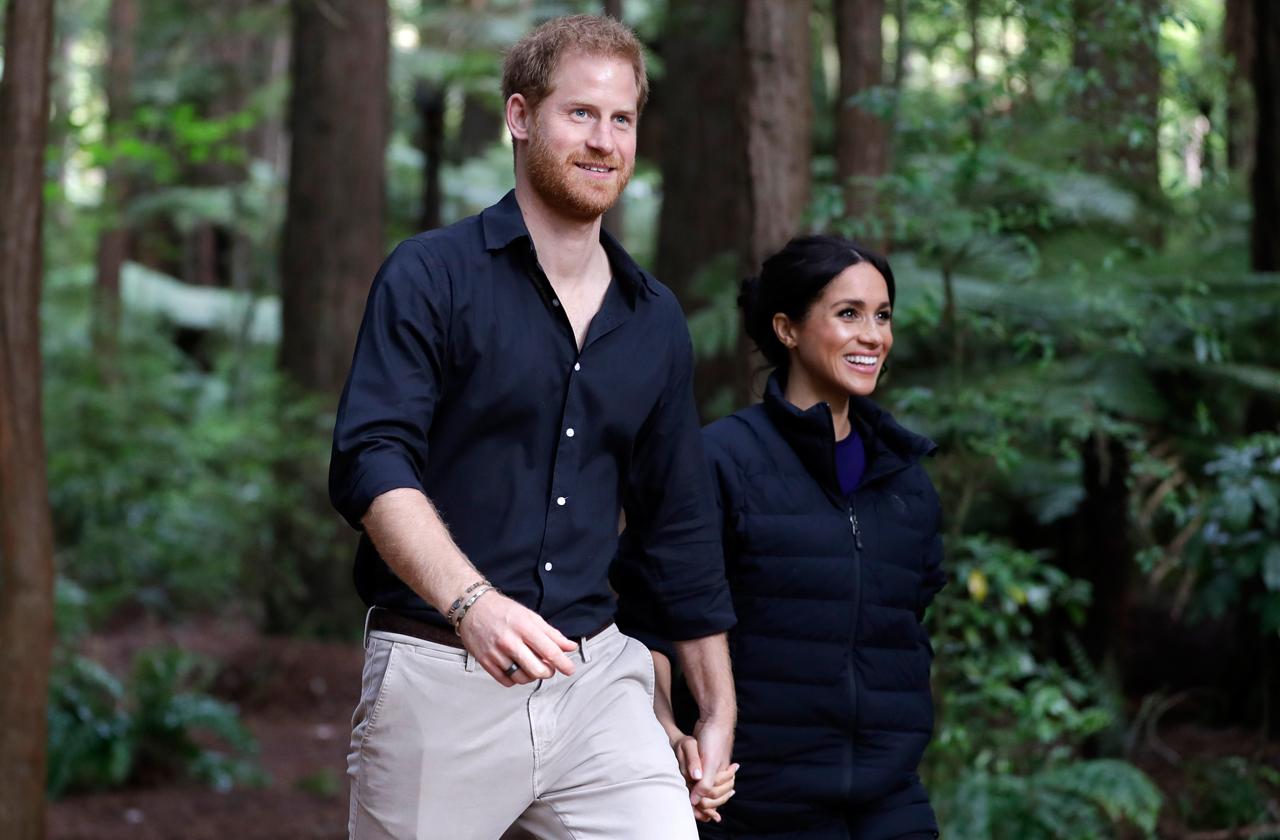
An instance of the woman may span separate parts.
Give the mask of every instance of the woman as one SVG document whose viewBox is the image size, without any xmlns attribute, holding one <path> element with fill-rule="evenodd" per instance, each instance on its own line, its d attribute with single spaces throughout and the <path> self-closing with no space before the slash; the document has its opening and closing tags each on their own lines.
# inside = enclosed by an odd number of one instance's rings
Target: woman
<svg viewBox="0 0 1280 840">
<path fill-rule="evenodd" d="M 930 441 L 905 429 L 869 399 L 891 349 L 894 278 L 884 258 L 836 236 L 797 238 L 765 262 L 760 278 L 745 282 L 739 300 L 747 333 L 774 368 L 763 401 L 707 426 L 703 436 L 724 522 L 724 553 L 739 624 L 729 633 L 739 709 L 734 759 L 741 764 L 735 790 L 699 803 L 704 838 L 804 838 L 808 840 L 880 840 L 937 837 L 936 820 L 916 771 L 933 728 L 929 678 L 932 651 L 919 619 L 946 579 L 942 571 L 939 500 L 919 460 L 936 449 Z M 664 696 L 654 704 L 689 779 L 697 768 L 696 743 L 678 728 Z M 669 682 L 669 664 L 662 652 L 654 652 L 659 682 Z M 651 640 L 637 624 L 634 607 L 622 604 L 622 621 Z M 628 576 L 625 550 L 617 573 Z"/>
</svg>

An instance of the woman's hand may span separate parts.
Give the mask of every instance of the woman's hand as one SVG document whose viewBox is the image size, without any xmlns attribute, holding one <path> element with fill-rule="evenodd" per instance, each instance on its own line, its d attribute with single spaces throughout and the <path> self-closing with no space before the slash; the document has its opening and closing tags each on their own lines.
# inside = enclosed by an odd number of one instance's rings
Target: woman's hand
<svg viewBox="0 0 1280 840">
<path fill-rule="evenodd" d="M 691 790 L 703 777 L 703 767 L 697 739 L 692 735 L 685 734 L 676 724 L 670 701 L 671 667 L 669 659 L 659 651 L 651 651 L 655 673 L 655 714 L 667 735 L 671 746 L 677 757 L 680 772 Z M 717 809 L 733 796 L 738 764 L 734 763 L 727 766 L 716 776 L 712 788 L 693 804 L 695 818 L 700 822 L 722 821 Z"/>
<path fill-rule="evenodd" d="M 718 808 L 727 802 L 735 793 L 736 772 L 740 765 L 734 762 L 722 770 L 714 780 L 711 790 L 700 798 L 694 806 L 695 819 L 702 822 L 720 822 L 722 818 L 718 812 Z M 696 737 L 680 734 L 672 739 L 672 747 L 676 754 L 681 774 L 685 778 L 687 786 L 691 788 L 703 778 L 703 770 Z"/>
</svg>

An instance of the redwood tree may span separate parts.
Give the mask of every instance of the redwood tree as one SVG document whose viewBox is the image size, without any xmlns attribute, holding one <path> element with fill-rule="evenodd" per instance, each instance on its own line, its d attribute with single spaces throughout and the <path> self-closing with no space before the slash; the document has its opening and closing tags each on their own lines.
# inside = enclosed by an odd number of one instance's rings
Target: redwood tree
<svg viewBox="0 0 1280 840">
<path fill-rule="evenodd" d="M 884 120 L 852 102 L 854 97 L 882 84 L 883 68 L 882 22 L 885 12 L 885 0 L 835 0 L 836 37 L 840 62 L 840 81 L 836 112 L 837 150 L 837 172 L 843 191 L 846 216 L 860 215 L 873 208 L 875 194 L 862 180 L 882 176 L 887 170 L 888 155 L 887 130 Z"/>
<path fill-rule="evenodd" d="M 334 407 L 346 376 L 370 283 L 384 252 L 385 193 L 383 168 L 389 121 L 387 5 L 381 0 L 292 0 L 293 32 L 292 96 L 289 111 L 292 151 L 281 263 L 283 333 L 280 358 L 283 371 L 292 383 Z M 277 526 L 275 562 L 263 571 L 265 628 L 277 632 L 349 630 L 358 608 L 349 575 L 350 536 L 328 505 L 323 465 L 307 462 L 282 465 L 279 481 L 299 494 L 298 509 L 311 515 L 284 519 Z"/>
<path fill-rule="evenodd" d="M 123 162 L 115 161 L 108 168 L 106 178 L 106 210 L 110 217 L 99 238 L 96 260 L 96 281 L 94 335 L 98 359 L 109 365 L 114 353 L 118 330 L 120 298 L 120 276 L 122 265 L 127 255 L 128 232 L 121 219 L 130 194 L 129 172 Z M 108 15 L 108 58 L 105 70 L 105 85 L 108 110 L 106 122 L 106 134 L 109 141 L 118 141 L 122 125 L 129 119 L 132 111 L 132 84 L 134 60 L 134 39 L 138 21 L 137 0 L 111 0 Z"/>
<path fill-rule="evenodd" d="M 699 272 L 716 264 L 736 277 L 759 268 L 761 260 L 799 232 L 810 189 L 811 110 L 809 0 L 748 0 L 738 3 L 692 0 L 671 6 L 663 43 L 667 82 L 659 88 L 663 98 L 662 166 L 664 198 L 660 217 L 657 268 L 661 279 L 672 286 L 690 312 L 703 303 L 691 285 Z M 736 358 L 699 371 L 700 396 L 706 398 L 709 385 L 733 381 L 738 402 L 748 398 L 746 368 Z"/>
<path fill-rule="evenodd" d="M 1074 19 L 1073 64 L 1083 81 L 1074 111 L 1084 124 L 1084 153 L 1082 163 L 1090 171 L 1111 176 L 1150 202 L 1159 202 L 1161 191 L 1158 175 L 1158 139 L 1160 80 L 1161 67 L 1158 50 L 1160 0 L 1074 0 L 1073 13 Z"/>
<path fill-rule="evenodd" d="M 1256 42 L 1255 33 L 1259 31 L 1255 25 L 1253 8 L 1255 0 L 1225 0 L 1223 25 L 1223 53 L 1233 62 L 1227 80 L 1227 101 L 1225 133 L 1227 141 L 1227 163 L 1229 168 L 1249 170 L 1251 166 L 1253 133 L 1252 129 L 1253 113 L 1250 79 Z"/>
<path fill-rule="evenodd" d="M 385 187 L 383 169 L 389 117 L 388 74 L 388 20 L 386 3 L 372 0 L 293 0 L 293 87 L 288 118 L 292 143 L 287 210 L 282 246 L 283 336 L 280 359 L 284 370 L 297 384 L 330 397 L 335 404 L 346 375 L 369 283 L 384 253 Z"/>
<path fill-rule="evenodd" d="M 1275 151 L 1280 147 L 1280 9 L 1273 0 L 1254 0 L 1255 45 L 1252 76 L 1254 89 L 1256 132 L 1252 186 L 1253 215 L 1251 235 L 1251 264 L 1254 271 L 1280 272 L 1280 165 Z"/>
<path fill-rule="evenodd" d="M 0 755 L 5 781 L 0 787 L 0 836 L 10 840 L 31 840 L 44 837 L 44 792 L 46 765 L 46 701 L 54 632 L 52 539 L 42 425 L 38 306 L 42 282 L 43 159 L 49 112 L 49 60 L 52 47 L 53 0 L 9 0 L 6 12 L 4 70 L 0 85 L 0 279 L 0 469 L 0 675 Z"/>
</svg>

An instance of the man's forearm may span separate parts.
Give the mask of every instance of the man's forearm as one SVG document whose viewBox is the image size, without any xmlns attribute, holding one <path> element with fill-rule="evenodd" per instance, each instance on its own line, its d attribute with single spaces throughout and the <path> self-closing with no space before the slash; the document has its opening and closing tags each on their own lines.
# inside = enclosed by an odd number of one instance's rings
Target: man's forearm
<svg viewBox="0 0 1280 840">
<path fill-rule="evenodd" d="M 705 722 L 713 721 L 726 723 L 731 729 L 736 722 L 736 701 L 726 634 L 720 634 L 674 643 L 683 673 L 700 711 L 700 719 Z"/>
<path fill-rule="evenodd" d="M 445 524 L 428 498 L 416 489 L 403 488 L 389 491 L 375 498 L 361 521 L 379 554 L 395 574 L 421 597 L 444 615 L 451 603 L 470 585 L 482 577 L 451 537 Z"/>
</svg>

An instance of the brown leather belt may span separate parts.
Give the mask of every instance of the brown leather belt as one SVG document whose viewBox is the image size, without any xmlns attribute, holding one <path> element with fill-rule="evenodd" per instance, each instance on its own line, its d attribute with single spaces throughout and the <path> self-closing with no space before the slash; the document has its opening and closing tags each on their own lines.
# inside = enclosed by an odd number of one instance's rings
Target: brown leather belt
<svg viewBox="0 0 1280 840">
<path fill-rule="evenodd" d="M 375 608 L 369 618 L 367 627 L 371 631 L 380 631 L 394 633 L 441 644 L 461 650 L 466 650 L 460 639 L 453 630 L 408 617 L 383 608 Z M 600 627 L 582 638 L 591 639 L 610 627 L 615 622 L 611 619 Z"/>
</svg>

